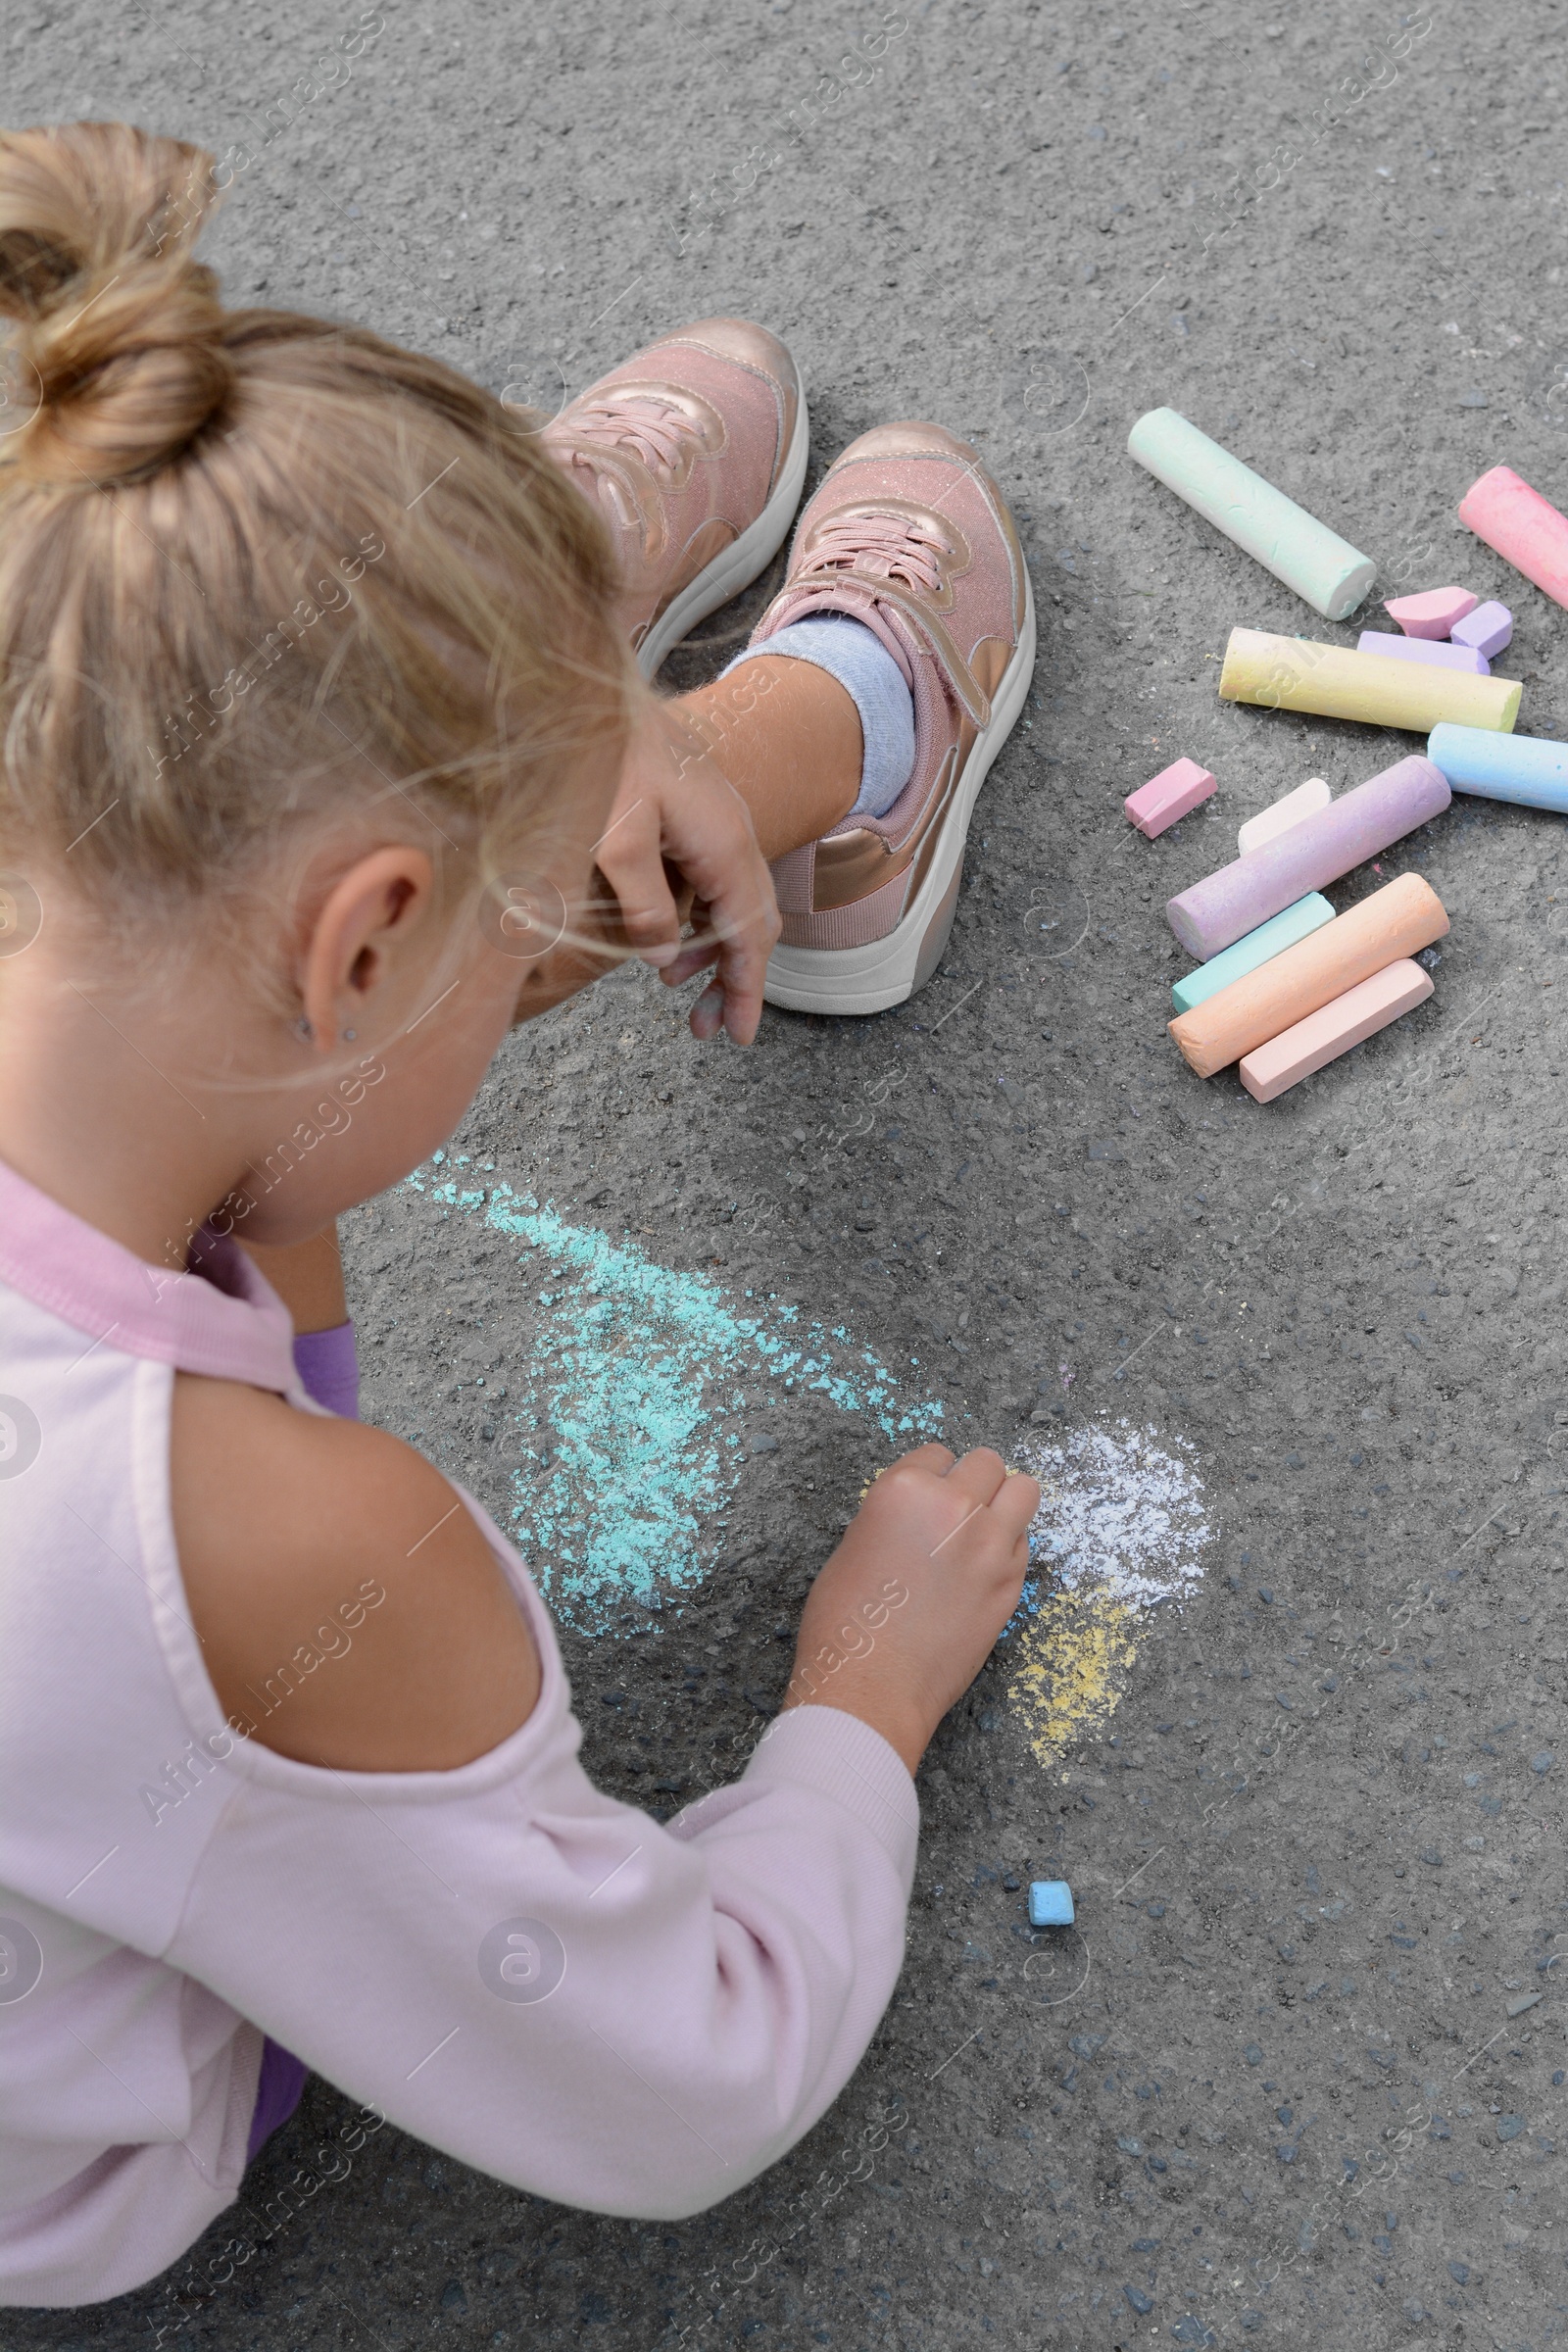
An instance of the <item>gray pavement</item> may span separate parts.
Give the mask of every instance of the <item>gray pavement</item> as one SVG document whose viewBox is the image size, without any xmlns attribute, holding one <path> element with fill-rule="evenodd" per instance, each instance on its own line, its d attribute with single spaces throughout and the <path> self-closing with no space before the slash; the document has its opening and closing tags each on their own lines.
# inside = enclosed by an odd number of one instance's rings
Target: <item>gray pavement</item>
<svg viewBox="0 0 1568 2352">
<path fill-rule="evenodd" d="M 544 1329 L 537 1262 L 570 1257 L 556 1227 L 517 1246 L 475 1193 L 501 1185 L 613 1245 L 601 1289 L 613 1307 L 630 1250 L 782 1329 L 844 1326 L 963 1441 L 1056 1450 L 1065 1496 L 1092 1432 L 1182 1466 L 1205 1527 L 1185 1593 L 1077 1633 L 1078 1697 L 1038 1629 L 1016 1633 L 938 1738 L 920 1779 L 924 1829 L 905 1977 L 862 2070 L 794 2156 L 716 2211 L 675 2226 L 601 2220 L 514 2194 L 382 2128 L 318 2082 L 187 2271 L 101 2310 L 0 2318 L 4 2347 L 549 2346 L 1307 2345 L 1547 2347 L 1568 2323 L 1563 1666 L 1562 1509 L 1568 1470 L 1558 1189 L 1568 896 L 1561 820 L 1471 800 L 1381 861 L 1427 875 L 1453 918 L 1423 1008 L 1269 1109 L 1186 1070 L 1162 1029 L 1178 959 L 1162 901 L 1227 858 L 1237 822 L 1313 772 L 1343 790 L 1419 743 L 1216 702 L 1217 657 L 1233 624 L 1342 639 L 1127 460 L 1127 427 L 1149 406 L 1175 405 L 1379 559 L 1378 596 L 1455 579 L 1515 607 L 1524 731 L 1568 734 L 1565 616 L 1455 524 L 1459 494 L 1498 461 L 1568 502 L 1560 0 L 1477 8 L 999 5 L 437 7 L 16 4 L 8 36 L 5 121 L 122 115 L 227 151 L 236 186 L 211 245 L 229 293 L 360 318 L 552 407 L 654 330 L 718 310 L 755 315 L 792 341 L 813 401 L 812 474 L 874 420 L 928 414 L 974 437 L 1017 506 L 1043 618 L 1036 694 L 983 799 L 948 960 L 912 1004 L 858 1026 L 769 1013 L 755 1054 L 695 1050 L 657 983 L 624 975 L 510 1043 L 445 1166 L 348 1220 L 350 1290 L 366 1335 L 368 1412 L 430 1449 L 510 1524 L 571 1443 L 529 1353 Z M 590 1766 L 609 1788 L 665 1810 L 724 1774 L 782 1688 L 799 1598 L 890 1442 L 873 1412 L 758 1374 L 711 1426 L 741 1440 L 682 1553 L 701 1581 L 595 1611 L 560 1585 Z M 1183 752 L 1217 770 L 1220 796 L 1155 845 L 1129 832 L 1121 796 Z M 1031 1940 L 1022 1888 L 1041 1873 L 1072 1880 L 1079 1927 Z M 674 656 L 666 681 L 692 685 L 725 657 L 717 644 Z M 1014 1662 L 1033 1639 L 1050 1706 L 1021 1699 Z M 533 1518 L 545 1565 L 576 1540 Z"/>
</svg>

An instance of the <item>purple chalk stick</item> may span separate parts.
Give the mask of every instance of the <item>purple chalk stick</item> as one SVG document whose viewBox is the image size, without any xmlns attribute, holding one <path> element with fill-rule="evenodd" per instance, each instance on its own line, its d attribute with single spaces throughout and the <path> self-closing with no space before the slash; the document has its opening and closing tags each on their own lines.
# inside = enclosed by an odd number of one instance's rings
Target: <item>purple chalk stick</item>
<svg viewBox="0 0 1568 2352">
<path fill-rule="evenodd" d="M 1494 600 L 1484 604 L 1454 624 L 1451 638 L 1452 644 L 1475 648 L 1488 662 L 1510 645 L 1513 629 L 1513 615 L 1509 609 Z"/>
<path fill-rule="evenodd" d="M 1490 662 L 1482 652 L 1473 646 L 1456 642 L 1446 642 L 1386 632 L 1366 630 L 1359 633 L 1357 650 L 1361 653 L 1417 661 L 1483 675 L 1490 675 Z"/>
<path fill-rule="evenodd" d="M 1411 755 L 1168 902 L 1166 915 L 1177 938 L 1194 957 L 1205 961 L 1310 892 L 1320 890 L 1446 808 L 1452 798 L 1446 777 L 1429 759 Z"/>
</svg>

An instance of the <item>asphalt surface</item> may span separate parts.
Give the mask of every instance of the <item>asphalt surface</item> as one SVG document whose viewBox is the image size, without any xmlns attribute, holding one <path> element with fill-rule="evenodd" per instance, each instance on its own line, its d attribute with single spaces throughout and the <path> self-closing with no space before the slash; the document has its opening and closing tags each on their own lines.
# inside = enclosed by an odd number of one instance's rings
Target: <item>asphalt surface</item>
<svg viewBox="0 0 1568 2352">
<path fill-rule="evenodd" d="M 812 476 L 873 421 L 929 415 L 975 438 L 1017 507 L 1042 616 L 1037 690 L 982 799 L 948 959 L 912 1004 L 859 1025 L 769 1013 L 755 1053 L 696 1049 L 656 982 L 624 975 L 512 1041 L 451 1151 L 491 1186 L 796 1326 L 844 1324 L 968 1441 L 1059 1449 L 1126 1423 L 1193 1470 L 1209 1531 L 1185 1593 L 1146 1612 L 1064 1750 L 1014 1696 L 1006 1645 L 931 1749 L 906 1974 L 866 2061 L 825 2122 L 773 2174 L 681 2226 L 601 2221 L 506 2190 L 386 2129 L 357 2144 L 352 2108 L 319 2081 L 186 2272 L 100 2310 L 0 2317 L 5 2347 L 553 2345 L 1259 2345 L 1546 2347 L 1567 2324 L 1565 1946 L 1562 1502 L 1568 1476 L 1558 1171 L 1568 897 L 1560 819 L 1468 800 L 1332 894 L 1343 906 L 1396 871 L 1424 872 L 1452 916 L 1425 1006 L 1270 1108 L 1186 1070 L 1162 1028 L 1179 959 L 1162 902 L 1233 854 L 1235 824 L 1314 772 L 1345 789 L 1419 741 L 1217 703 L 1217 659 L 1233 624 L 1348 642 L 1126 459 L 1127 427 L 1147 407 L 1174 405 L 1378 559 L 1378 596 L 1457 580 L 1515 609 L 1522 732 L 1568 734 L 1564 614 L 1456 525 L 1458 496 L 1495 462 L 1568 502 L 1560 4 L 1268 12 L 1199 4 L 634 7 L 89 7 L 18 0 L 8 38 L 5 121 L 122 115 L 226 151 L 236 185 L 210 246 L 229 293 L 360 318 L 551 408 L 655 330 L 730 309 L 767 320 L 798 352 L 813 405 Z M 609 1788 L 665 1810 L 717 1777 L 782 1688 L 799 1598 L 890 1442 L 872 1414 L 761 1383 L 743 1411 L 728 1523 L 691 1536 L 689 1586 L 565 1630 L 591 1767 Z M 561 1436 L 493 1395 L 528 1387 L 539 1285 L 482 1202 L 441 1201 L 437 1170 L 347 1221 L 371 1415 L 422 1443 L 507 1520 Z M 1154 845 L 1124 823 L 1121 797 L 1182 753 L 1217 771 L 1219 796 Z M 1031 1940 L 1023 1888 L 1039 1874 L 1072 1880 L 1078 1927 Z M 711 674 L 723 643 L 673 656 L 672 687 Z M 257 2218 L 295 2180 L 293 2219 Z M 701 633 L 741 629 L 760 592 Z"/>
</svg>

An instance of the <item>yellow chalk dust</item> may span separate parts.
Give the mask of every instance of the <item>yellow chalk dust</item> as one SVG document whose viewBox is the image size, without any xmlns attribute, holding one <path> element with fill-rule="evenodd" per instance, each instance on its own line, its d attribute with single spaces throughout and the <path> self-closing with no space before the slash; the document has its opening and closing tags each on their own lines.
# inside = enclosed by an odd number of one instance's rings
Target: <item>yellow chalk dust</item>
<svg viewBox="0 0 1568 2352">
<path fill-rule="evenodd" d="M 1008 1697 L 1026 1720 L 1033 1754 L 1044 1768 L 1060 1763 L 1065 1752 L 1088 1733 L 1102 1730 L 1116 1710 L 1137 1654 L 1135 1607 L 1104 1592 L 1091 1589 L 1052 1594 L 1018 1637 L 1020 1661 L 1008 1688 Z"/>
</svg>

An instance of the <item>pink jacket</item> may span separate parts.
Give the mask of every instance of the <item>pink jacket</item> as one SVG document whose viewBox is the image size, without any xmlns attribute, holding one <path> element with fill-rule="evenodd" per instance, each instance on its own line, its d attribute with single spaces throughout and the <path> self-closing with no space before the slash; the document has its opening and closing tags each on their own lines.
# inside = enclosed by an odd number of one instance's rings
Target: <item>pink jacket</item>
<svg viewBox="0 0 1568 2352">
<path fill-rule="evenodd" d="M 647 2218 L 687 2216 L 739 2188 L 786 2151 L 827 2108 L 855 2068 L 898 1977 L 919 1819 L 910 1776 L 880 1735 L 833 1708 L 801 1707 L 772 1724 L 740 1779 L 663 1825 L 596 1791 L 576 1760 L 580 1735 L 550 1620 L 519 1557 L 466 1495 L 528 1616 L 543 1664 L 543 1690 L 528 1722 L 484 1757 L 451 1772 L 345 1773 L 291 1761 L 227 1728 L 186 1611 L 169 1500 L 170 1405 L 175 1369 L 245 1381 L 314 1409 L 293 1375 L 287 1311 L 237 1247 L 218 1244 L 202 1277 L 154 1270 L 0 1164 L 0 2303 L 63 2306 L 120 2294 L 165 2269 L 237 2194 L 265 2030 L 350 2095 L 472 2167 L 568 2205 Z M 374 1598 L 347 1593 L 338 1617 L 347 1640 Z"/>
</svg>

